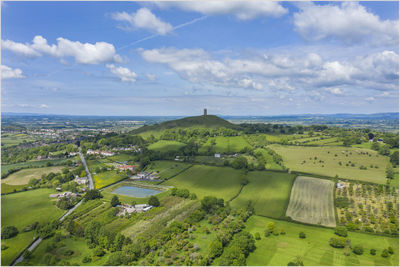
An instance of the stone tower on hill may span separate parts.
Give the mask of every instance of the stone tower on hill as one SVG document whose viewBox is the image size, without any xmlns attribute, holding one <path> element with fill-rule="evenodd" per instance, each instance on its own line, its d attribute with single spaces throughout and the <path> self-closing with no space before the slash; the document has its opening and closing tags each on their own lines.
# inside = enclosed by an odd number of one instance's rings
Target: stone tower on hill
<svg viewBox="0 0 400 267">
<path fill-rule="evenodd" d="M 207 109 L 204 109 L 204 116 L 207 116 Z"/>
</svg>

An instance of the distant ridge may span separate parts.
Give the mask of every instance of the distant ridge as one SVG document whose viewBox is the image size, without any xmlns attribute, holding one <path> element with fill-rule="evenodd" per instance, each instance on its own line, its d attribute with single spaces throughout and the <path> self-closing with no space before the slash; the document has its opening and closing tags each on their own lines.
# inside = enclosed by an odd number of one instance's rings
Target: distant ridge
<svg viewBox="0 0 400 267">
<path fill-rule="evenodd" d="M 237 129 L 238 126 L 223 119 L 215 115 L 203 115 L 199 116 L 188 117 L 180 119 L 163 122 L 159 124 L 151 125 L 150 126 L 146 125 L 133 131 L 133 133 L 140 133 L 148 131 L 157 131 L 169 129 L 174 128 L 181 128 L 179 127 L 185 128 L 196 127 L 219 128 L 223 127 L 226 128 Z"/>
</svg>

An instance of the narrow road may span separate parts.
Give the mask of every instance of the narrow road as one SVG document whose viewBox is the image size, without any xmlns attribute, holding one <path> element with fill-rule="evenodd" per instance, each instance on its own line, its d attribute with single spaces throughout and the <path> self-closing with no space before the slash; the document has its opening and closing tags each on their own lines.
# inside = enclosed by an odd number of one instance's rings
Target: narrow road
<svg viewBox="0 0 400 267">
<path fill-rule="evenodd" d="M 94 189 L 94 186 L 93 181 L 84 157 L 81 151 L 81 147 L 79 147 L 79 152 L 81 160 L 85 168 L 87 175 L 88 179 L 88 183 L 89 189 Z M 78 207 L 82 204 L 83 200 L 79 201 L 74 207 L 68 210 L 64 215 L 59 218 L 60 223 Z M 37 237 L 35 241 L 27 248 L 28 251 L 32 251 L 40 244 L 43 239 L 39 237 Z M 21 255 L 10 265 L 13 266 L 23 261 L 24 257 L 22 252 Z"/>
</svg>

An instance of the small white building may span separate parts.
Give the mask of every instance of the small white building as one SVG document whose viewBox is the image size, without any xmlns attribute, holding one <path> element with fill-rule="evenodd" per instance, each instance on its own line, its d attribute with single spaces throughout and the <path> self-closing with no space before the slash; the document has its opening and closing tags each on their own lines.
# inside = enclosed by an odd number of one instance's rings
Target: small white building
<svg viewBox="0 0 400 267">
<path fill-rule="evenodd" d="M 221 154 L 215 153 L 214 156 L 216 158 L 221 158 Z"/>
<path fill-rule="evenodd" d="M 74 181 L 78 184 L 80 185 L 85 184 L 88 182 L 88 181 L 87 177 L 82 177 L 76 176 Z"/>
</svg>

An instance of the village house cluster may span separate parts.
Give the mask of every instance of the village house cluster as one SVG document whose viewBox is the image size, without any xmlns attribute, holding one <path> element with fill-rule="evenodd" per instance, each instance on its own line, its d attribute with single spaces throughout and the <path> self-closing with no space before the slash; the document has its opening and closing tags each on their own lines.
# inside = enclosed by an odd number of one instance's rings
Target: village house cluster
<svg viewBox="0 0 400 267">
<path fill-rule="evenodd" d="M 104 151 L 96 150 L 88 149 L 87 152 L 88 155 L 95 155 L 110 156 L 114 156 L 115 154 L 115 153 L 108 151 Z"/>
<path fill-rule="evenodd" d="M 75 197 L 79 197 L 82 195 L 78 193 L 68 192 L 64 192 L 62 193 L 50 194 L 49 198 L 57 198 L 59 200 L 62 198 L 67 198 L 69 199 Z"/>
</svg>

